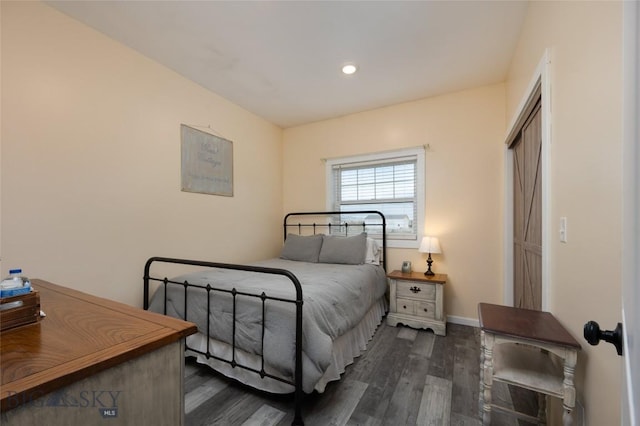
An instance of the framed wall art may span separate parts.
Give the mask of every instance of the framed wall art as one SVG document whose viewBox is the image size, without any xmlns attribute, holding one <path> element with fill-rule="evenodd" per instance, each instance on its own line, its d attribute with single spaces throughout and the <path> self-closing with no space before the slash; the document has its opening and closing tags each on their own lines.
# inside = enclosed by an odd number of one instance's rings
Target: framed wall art
<svg viewBox="0 0 640 426">
<path fill-rule="evenodd" d="M 233 196 L 233 143 L 228 140 L 190 126 L 181 124 L 181 181 L 182 191 L 225 196 Z"/>
</svg>

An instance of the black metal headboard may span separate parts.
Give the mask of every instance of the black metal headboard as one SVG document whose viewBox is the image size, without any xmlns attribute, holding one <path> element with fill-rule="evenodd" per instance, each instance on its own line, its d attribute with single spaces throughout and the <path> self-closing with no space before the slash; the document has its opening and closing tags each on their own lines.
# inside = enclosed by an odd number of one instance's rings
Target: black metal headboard
<svg viewBox="0 0 640 426">
<path fill-rule="evenodd" d="M 312 235 L 319 233 L 325 233 L 331 235 L 342 235 L 346 236 L 357 233 L 368 232 L 371 237 L 382 240 L 382 255 L 381 264 L 386 272 L 387 268 L 386 219 L 381 211 L 371 210 L 359 210 L 357 211 L 333 211 L 311 212 L 296 212 L 288 213 L 284 218 L 283 229 L 285 241 L 288 233 L 295 228 L 299 235 L 307 234 Z M 324 218 L 324 221 L 317 222 L 313 221 L 314 217 L 320 218 Z M 306 220 L 295 221 L 295 223 L 291 223 L 294 218 L 303 218 Z"/>
</svg>

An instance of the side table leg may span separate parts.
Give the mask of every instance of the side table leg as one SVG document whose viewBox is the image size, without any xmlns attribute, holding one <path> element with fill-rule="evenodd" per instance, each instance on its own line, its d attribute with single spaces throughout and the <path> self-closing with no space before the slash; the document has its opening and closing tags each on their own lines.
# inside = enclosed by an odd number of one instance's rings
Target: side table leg
<svg viewBox="0 0 640 426">
<path fill-rule="evenodd" d="M 569 407 L 564 406 L 563 419 L 563 426 L 570 426 L 573 424 L 573 420 L 572 411 Z"/>
<path fill-rule="evenodd" d="M 484 333 L 481 329 L 480 334 L 480 339 L 481 345 L 480 349 L 479 380 L 479 404 L 478 409 L 479 417 L 482 418 L 483 409 L 484 401 L 483 395 L 484 389 L 484 345 L 485 347 L 484 338 Z"/>
<path fill-rule="evenodd" d="M 564 376 L 563 385 L 564 389 L 563 406 L 564 410 L 563 417 L 563 426 L 571 426 L 573 423 L 573 419 L 572 412 L 575 406 L 575 394 L 574 379 L 575 367 L 577 360 L 577 351 L 573 350 L 567 350 L 568 352 L 564 361 Z"/>
<path fill-rule="evenodd" d="M 482 367 L 483 386 L 482 393 L 483 404 L 482 407 L 482 422 L 484 426 L 489 426 L 491 423 L 491 409 L 492 399 L 491 392 L 493 373 L 493 364 L 492 353 L 494 341 L 494 336 L 490 334 L 484 334 L 482 353 L 484 361 Z"/>
</svg>

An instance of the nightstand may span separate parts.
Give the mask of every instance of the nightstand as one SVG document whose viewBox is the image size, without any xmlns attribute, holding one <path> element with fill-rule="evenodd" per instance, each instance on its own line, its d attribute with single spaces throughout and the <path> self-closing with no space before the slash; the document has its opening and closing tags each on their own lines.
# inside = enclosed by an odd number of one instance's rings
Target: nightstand
<svg viewBox="0 0 640 426">
<path fill-rule="evenodd" d="M 403 273 L 397 270 L 387 275 L 390 285 L 390 309 L 387 319 L 387 324 L 396 327 L 399 323 L 416 328 L 432 329 L 436 335 L 446 336 L 446 321 L 443 306 L 443 287 L 447 280 L 447 274 L 426 275 L 420 272 Z"/>
</svg>

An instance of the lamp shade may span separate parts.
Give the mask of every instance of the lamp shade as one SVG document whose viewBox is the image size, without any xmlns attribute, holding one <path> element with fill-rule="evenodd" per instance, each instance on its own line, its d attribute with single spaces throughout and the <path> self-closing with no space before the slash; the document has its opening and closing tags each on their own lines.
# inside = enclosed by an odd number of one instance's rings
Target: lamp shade
<svg viewBox="0 0 640 426">
<path fill-rule="evenodd" d="M 426 253 L 441 253 L 441 251 L 438 239 L 435 237 L 425 236 L 422 240 L 419 248 L 419 252 Z"/>
</svg>

